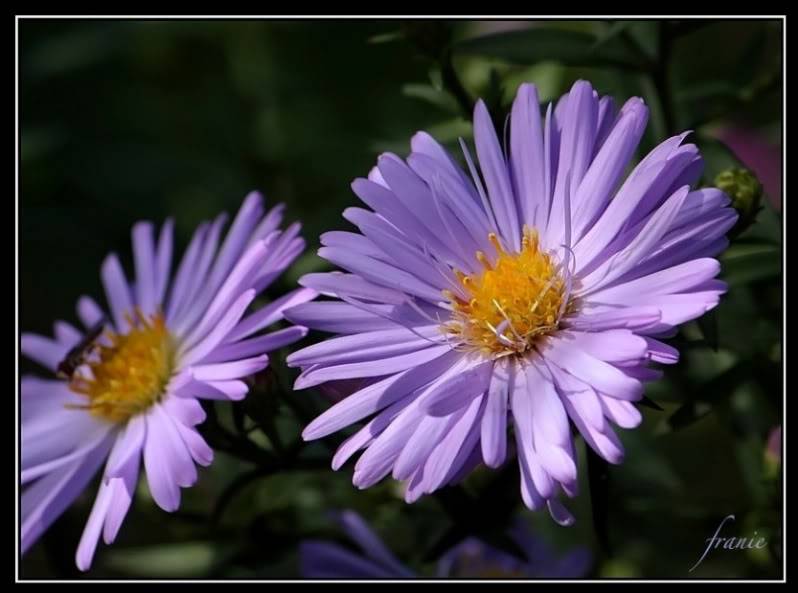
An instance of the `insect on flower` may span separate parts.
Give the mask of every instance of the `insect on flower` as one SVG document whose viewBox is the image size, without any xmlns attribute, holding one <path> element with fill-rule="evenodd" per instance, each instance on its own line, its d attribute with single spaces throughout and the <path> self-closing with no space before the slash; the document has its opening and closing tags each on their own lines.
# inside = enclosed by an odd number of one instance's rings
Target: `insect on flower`
<svg viewBox="0 0 798 593">
<path fill-rule="evenodd" d="M 90 327 L 86 333 L 77 344 L 68 351 L 66 355 L 58 364 L 56 371 L 56 376 L 61 379 L 70 380 L 73 376 L 78 367 L 82 366 L 90 355 L 97 347 L 96 341 L 100 336 L 107 322 L 104 316 L 97 323 Z"/>
</svg>

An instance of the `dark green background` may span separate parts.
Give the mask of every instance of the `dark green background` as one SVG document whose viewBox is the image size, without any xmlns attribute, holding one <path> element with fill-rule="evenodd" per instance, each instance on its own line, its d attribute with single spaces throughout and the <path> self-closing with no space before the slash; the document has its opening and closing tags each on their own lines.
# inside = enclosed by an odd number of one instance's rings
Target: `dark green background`
<svg viewBox="0 0 798 593">
<path fill-rule="evenodd" d="M 224 210 L 233 213 L 248 190 L 261 189 L 270 203 L 286 202 L 288 220 L 301 220 L 310 249 L 268 293 L 271 297 L 291 288 L 302 273 L 326 268 L 314 254 L 320 232 L 347 226 L 339 214 L 357 201 L 348 186 L 354 178 L 366 175 L 381 150 L 407 154 L 411 133 L 425 128 L 448 144 L 471 132 L 456 99 L 439 85 L 446 44 L 454 43 L 453 64 L 468 96 L 484 96 L 500 121 L 520 81 L 537 82 L 543 101 L 555 98 L 580 77 L 619 100 L 642 94 L 653 111 L 643 149 L 688 126 L 707 157 L 707 182 L 737 159 L 715 139 L 718 127 L 740 124 L 772 142 L 777 155 L 781 140 L 781 22 L 757 21 L 698 23 L 621 22 L 469 23 L 338 21 L 20 21 L 20 324 L 24 331 L 50 332 L 54 318 L 74 320 L 74 304 L 81 294 L 100 295 L 99 265 L 107 251 L 117 251 L 130 263 L 129 231 L 135 220 L 174 217 L 181 250 L 197 223 Z M 781 217 L 766 201 L 757 223 L 736 240 L 723 260 L 731 289 L 711 322 L 685 328 L 683 362 L 647 391 L 666 411 L 645 410 L 645 423 L 636 431 L 620 431 L 628 449 L 625 465 L 610 470 L 609 505 L 599 511 L 608 528 L 610 553 L 597 544 L 585 471 L 576 502 L 577 527 L 562 530 L 542 515 L 523 514 L 557 548 L 588 544 L 597 557 L 591 576 L 696 577 L 777 577 L 781 569 L 781 508 L 779 471 L 765 464 L 764 447 L 769 430 L 781 422 Z M 114 547 L 100 549 L 89 577 L 297 577 L 296 543 L 309 535 L 336 536 L 324 511 L 344 507 L 358 508 L 403 559 L 423 573 L 433 566 L 423 553 L 452 526 L 445 504 L 432 497 L 409 507 L 399 500 L 391 481 L 362 493 L 350 486 L 350 470 L 286 471 L 253 481 L 237 495 L 213 529 L 207 518 L 224 487 L 253 466 L 221 452 L 194 489 L 184 490 L 181 511 L 172 517 L 155 508 L 144 487 Z M 73 554 L 94 493 L 91 489 L 20 563 L 24 578 L 76 576 Z M 763 552 L 719 551 L 688 575 L 722 516 L 737 515 L 726 535 L 766 535 L 770 545 Z M 325 406 L 319 395 L 272 387 L 252 396 L 271 397 L 279 429 L 288 442 L 300 429 L 285 399 L 294 396 L 314 414 Z M 481 471 L 464 488 L 476 498 L 495 473 Z M 324 445 L 312 445 L 302 454 L 318 459 L 330 456 Z M 294 377 L 275 361 L 284 389 Z M 466 39 L 513 29 L 487 41 Z M 513 480 L 513 505 L 521 502 Z M 219 408 L 224 424 L 230 409 Z M 401 29 L 399 39 L 384 38 Z"/>
</svg>

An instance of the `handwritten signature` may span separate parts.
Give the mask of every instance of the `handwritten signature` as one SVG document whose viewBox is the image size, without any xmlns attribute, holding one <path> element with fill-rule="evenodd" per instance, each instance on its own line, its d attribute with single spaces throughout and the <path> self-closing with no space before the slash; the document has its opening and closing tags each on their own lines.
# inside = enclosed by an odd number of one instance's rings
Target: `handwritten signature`
<svg viewBox="0 0 798 593">
<path fill-rule="evenodd" d="M 691 572 L 702 563 L 708 554 L 710 550 L 721 548 L 727 550 L 761 549 L 767 546 L 767 540 L 763 537 L 757 537 L 757 532 L 755 531 L 753 537 L 719 537 L 722 527 L 729 521 L 735 521 L 735 515 L 727 515 L 721 522 L 713 536 L 706 540 L 707 546 L 702 555 L 693 567 L 688 571 Z"/>
</svg>

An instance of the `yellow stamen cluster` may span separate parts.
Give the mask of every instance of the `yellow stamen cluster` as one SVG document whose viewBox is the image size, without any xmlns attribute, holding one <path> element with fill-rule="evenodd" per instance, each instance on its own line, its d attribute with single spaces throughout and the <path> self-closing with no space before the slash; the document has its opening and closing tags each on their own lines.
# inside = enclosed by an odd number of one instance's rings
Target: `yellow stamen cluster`
<svg viewBox="0 0 798 593">
<path fill-rule="evenodd" d="M 511 253 L 504 250 L 494 233 L 488 236 L 497 253 L 496 261 L 491 263 L 485 254 L 478 251 L 476 255 L 484 270 L 471 276 L 455 271 L 468 300 L 464 300 L 450 291 L 444 291 L 444 295 L 453 305 L 453 317 L 444 327 L 444 331 L 453 336 L 467 348 L 495 357 L 524 353 L 531 349 L 540 338 L 556 329 L 566 295 L 565 283 L 549 253 L 540 250 L 537 233 L 525 227 L 520 251 Z"/>
<path fill-rule="evenodd" d="M 134 316 L 127 315 L 130 328 L 127 334 L 117 334 L 111 331 L 105 333 L 111 345 L 96 342 L 92 356 L 85 362 L 91 372 L 83 374 L 76 372 L 70 382 L 70 390 L 88 397 L 89 402 L 83 408 L 88 409 L 93 415 L 112 422 L 124 422 L 132 416 L 146 410 L 159 400 L 172 372 L 173 345 L 162 314 L 158 313 L 148 318 L 136 309 Z"/>
</svg>

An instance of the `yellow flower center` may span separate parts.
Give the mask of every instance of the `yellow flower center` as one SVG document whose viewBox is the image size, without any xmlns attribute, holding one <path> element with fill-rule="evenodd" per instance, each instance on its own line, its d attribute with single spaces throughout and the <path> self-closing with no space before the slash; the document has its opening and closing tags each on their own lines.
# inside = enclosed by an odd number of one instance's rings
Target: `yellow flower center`
<svg viewBox="0 0 798 593">
<path fill-rule="evenodd" d="M 75 373 L 70 382 L 70 390 L 88 397 L 89 402 L 84 406 L 78 406 L 103 419 L 113 422 L 122 422 L 147 409 L 159 400 L 172 373 L 174 347 L 162 314 L 158 313 L 148 318 L 136 309 L 135 317 L 127 316 L 131 329 L 125 334 L 117 334 L 112 331 L 105 332 L 110 345 L 95 342 L 94 351 L 86 363 L 91 373 Z"/>
<path fill-rule="evenodd" d="M 493 265 L 481 251 L 475 255 L 484 268 L 481 272 L 470 275 L 454 270 L 467 297 L 466 301 L 449 291 L 444 291 L 444 296 L 451 302 L 453 309 L 452 319 L 444 325 L 444 332 L 453 336 L 468 349 L 495 357 L 525 353 L 534 347 L 539 339 L 557 328 L 560 317 L 572 303 L 562 304 L 567 297 L 565 282 L 550 254 L 540 250 L 537 233 L 525 226 L 521 250 L 516 253 L 505 252 L 494 233 L 488 235 L 499 256 Z"/>
</svg>

